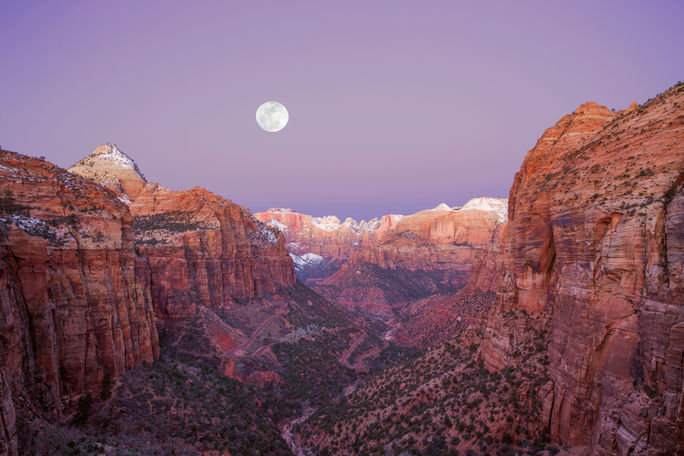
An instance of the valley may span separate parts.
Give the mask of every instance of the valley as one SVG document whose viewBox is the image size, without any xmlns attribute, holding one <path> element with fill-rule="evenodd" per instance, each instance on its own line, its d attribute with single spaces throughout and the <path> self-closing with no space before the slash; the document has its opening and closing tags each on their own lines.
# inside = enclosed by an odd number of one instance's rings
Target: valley
<svg viewBox="0 0 684 456">
<path fill-rule="evenodd" d="M 681 83 L 641 105 L 618 111 L 586 102 L 546 130 L 528 153 L 513 180 L 509 198 L 473 197 L 462 206 L 441 205 L 412 214 L 386 214 L 367 221 L 303 214 L 284 207 L 257 213 L 200 187 L 179 192 L 148 181 L 132 158 L 108 142 L 67 170 L 40 159 L 1 149 L 0 159 L 0 454 L 245 455 L 668 455 L 684 453 L 684 87 Z"/>
</svg>

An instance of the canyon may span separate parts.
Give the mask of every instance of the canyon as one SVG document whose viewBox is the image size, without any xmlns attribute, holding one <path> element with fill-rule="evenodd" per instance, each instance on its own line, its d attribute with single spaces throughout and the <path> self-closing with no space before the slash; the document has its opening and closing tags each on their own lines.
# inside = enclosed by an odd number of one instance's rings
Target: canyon
<svg viewBox="0 0 684 456">
<path fill-rule="evenodd" d="M 318 217 L 296 213 L 289 209 L 274 209 L 255 215 L 259 220 L 284 232 L 287 247 L 297 262 L 301 263 L 299 276 L 317 291 L 329 297 L 348 309 L 373 318 L 392 321 L 410 317 L 429 304 L 421 303 L 436 295 L 452 294 L 465 284 L 476 252 L 494 243 L 502 231 L 507 215 L 507 202 L 504 198 L 472 198 L 462 207 L 451 207 L 443 203 L 434 208 L 409 215 L 387 214 L 381 218 L 358 222 L 348 217 L 342 224 L 336 216 Z"/>
<path fill-rule="evenodd" d="M 498 242 L 479 252 L 467 285 L 452 298 L 464 300 L 474 293 L 495 293 L 491 309 L 457 337 L 438 345 L 407 367 L 395 367 L 340 402 L 321 410 L 297 430 L 306 448 L 326 447 L 334 454 L 389 448 L 396 453 L 412 447 L 508 452 L 514 445 L 538 454 L 549 441 L 557 442 L 554 453 L 602 455 L 619 454 L 682 455 L 684 439 L 682 312 L 682 202 L 684 198 L 684 84 L 679 84 L 642 105 L 615 112 L 591 102 L 583 105 L 547 130 L 528 154 L 514 180 L 509 198 L 508 221 Z M 339 440 L 333 437 L 353 430 L 353 438 Z M 513 406 L 502 412 L 501 404 Z"/>
<path fill-rule="evenodd" d="M 459 208 L 445 204 L 410 215 L 389 214 L 367 221 L 313 216 L 278 207 L 258 214 L 200 187 L 178 192 L 148 181 L 133 160 L 112 143 L 104 144 L 66 171 L 44 160 L 2 150 L 0 159 L 0 455 L 57 453 L 72 454 L 461 454 L 671 455 L 684 453 L 684 109 L 684 84 L 680 83 L 645 103 L 617 112 L 594 103 L 583 104 L 544 132 L 515 174 L 508 199 L 475 197 Z"/>
<path fill-rule="evenodd" d="M 276 426 L 300 409 L 303 402 L 316 404 L 340 393 L 343 387 L 403 356 L 403 349 L 385 350 L 390 346 L 372 334 L 383 330 L 349 318 L 339 307 L 296 282 L 294 266 L 281 233 L 256 220 L 248 210 L 199 187 L 186 191 L 173 191 L 146 180 L 133 160 L 109 142 L 66 171 L 39 159 L 2 150 L 2 247 L 3 251 L 2 340 L 2 454 L 39 453 L 100 449 L 157 447 L 162 453 L 181 448 L 184 453 L 193 454 L 213 448 L 242 453 L 250 441 L 236 438 L 239 432 L 206 426 L 203 438 L 212 443 L 199 445 L 190 417 L 197 406 L 208 407 L 207 421 L 214 423 L 223 410 L 207 405 L 214 399 L 211 389 L 232 379 L 222 399 L 227 407 L 238 393 L 241 401 L 268 402 L 265 412 L 254 406 L 252 420 L 262 423 L 252 437 L 278 452 L 288 452 Z M 166 424 L 143 436 L 124 430 L 148 422 L 155 411 L 139 408 L 135 397 L 150 394 L 177 411 Z M 361 334 L 369 334 L 363 347 L 353 347 L 347 355 L 369 353 L 351 369 L 336 360 Z M 138 375 L 156 365 L 149 375 L 167 384 L 180 376 L 187 376 L 187 383 L 160 389 Z M 188 385 L 200 384 L 209 394 L 187 403 Z M 241 426 L 251 421 L 237 408 L 228 420 Z M 310 375 L 321 378 L 317 386 L 303 385 Z M 259 387 L 259 394 L 244 389 L 242 381 Z M 301 356 L 316 357 L 304 365 Z M 108 437 L 106 447 L 100 441 L 103 435 Z"/>
</svg>

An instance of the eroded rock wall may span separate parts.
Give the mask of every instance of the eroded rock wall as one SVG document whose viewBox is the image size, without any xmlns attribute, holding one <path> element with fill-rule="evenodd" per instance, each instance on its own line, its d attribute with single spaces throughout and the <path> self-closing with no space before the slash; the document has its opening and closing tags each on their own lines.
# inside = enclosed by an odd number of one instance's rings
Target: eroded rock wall
<svg viewBox="0 0 684 456">
<path fill-rule="evenodd" d="M 682 251 L 684 195 L 682 184 L 684 169 L 684 86 L 680 84 L 642 106 L 616 113 L 594 103 L 585 104 L 546 131 L 526 158 L 514 181 L 509 200 L 509 217 L 502 255 L 503 268 L 496 305 L 487 317 L 480 354 L 488 367 L 496 369 L 514 364 L 510 349 L 523 333 L 508 312 L 523 311 L 537 318 L 547 345 L 550 381 L 544 398 L 546 423 L 552 438 L 566 445 L 586 446 L 590 454 L 677 454 L 683 451 L 682 420 L 682 367 L 684 316 L 684 289 L 682 285 Z"/>
</svg>

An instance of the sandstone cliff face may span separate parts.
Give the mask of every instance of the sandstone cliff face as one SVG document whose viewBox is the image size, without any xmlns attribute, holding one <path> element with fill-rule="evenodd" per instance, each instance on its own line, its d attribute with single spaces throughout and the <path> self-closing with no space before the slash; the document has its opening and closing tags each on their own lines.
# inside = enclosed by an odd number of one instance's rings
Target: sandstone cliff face
<svg viewBox="0 0 684 456">
<path fill-rule="evenodd" d="M 0 454 L 17 454 L 16 417 L 19 410 L 60 419 L 66 411 L 73 410 L 74 401 L 85 393 L 98 394 L 105 378 L 118 376 L 141 362 L 152 362 L 158 355 L 158 340 L 148 283 L 136 276 L 135 271 L 141 260 L 135 256 L 130 212 L 114 195 L 89 181 L 43 161 L 0 150 L 0 358 L 0 401 L 3 405 L 0 431 Z"/>
<path fill-rule="evenodd" d="M 248 210 L 198 187 L 188 191 L 172 191 L 149 184 L 130 205 L 138 254 L 146 259 L 152 285 L 152 298 L 162 316 L 176 320 L 193 313 L 196 303 L 215 308 L 226 308 L 237 300 L 245 300 L 276 292 L 279 287 L 292 287 L 296 281 L 293 263 L 286 249 L 283 236 L 277 231 L 256 220 Z"/>
<path fill-rule="evenodd" d="M 545 423 L 552 437 L 565 445 L 586 446 L 589 454 L 681 454 L 684 450 L 682 388 L 684 341 L 684 285 L 682 278 L 684 224 L 684 86 L 680 84 L 643 105 L 616 113 L 594 103 L 585 104 L 546 131 L 526 158 L 514 181 L 509 200 L 509 221 L 504 235 L 503 254 L 497 264 L 502 272 L 497 302 L 484 324 L 484 336 L 480 353 L 488 367 L 497 369 L 515 365 L 511 347 L 524 341 L 522 321 L 533 321 L 546 335 L 550 381 L 543 389 Z M 520 311 L 532 316 L 532 320 L 518 318 Z"/>
<path fill-rule="evenodd" d="M 72 174 L 43 161 L 3 151 L 0 160 L 0 349 L 3 355 L 0 364 L 0 454 L 18 453 L 17 424 L 37 418 L 57 422 L 73 411 L 77 399 L 87 392 L 97 396 L 104 384 L 143 361 L 151 362 L 159 356 L 158 322 L 170 327 L 187 317 L 177 335 L 181 335 L 208 314 L 218 319 L 208 308 L 227 310 L 234 303 L 265 297 L 296 285 L 294 268 L 281 234 L 258 221 L 244 208 L 200 188 L 178 193 L 146 182 L 133 161 L 111 144 L 106 144 L 71 168 Z M 242 338 L 241 331 L 222 323 L 210 344 Z"/>
</svg>

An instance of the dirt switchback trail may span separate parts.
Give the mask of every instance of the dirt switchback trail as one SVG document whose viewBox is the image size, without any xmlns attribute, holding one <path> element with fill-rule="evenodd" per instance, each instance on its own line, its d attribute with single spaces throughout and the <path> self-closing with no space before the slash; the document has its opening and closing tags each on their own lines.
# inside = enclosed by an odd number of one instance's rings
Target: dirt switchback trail
<svg viewBox="0 0 684 456">
<path fill-rule="evenodd" d="M 246 355 L 246 351 L 251 345 L 265 327 L 275 319 L 278 318 L 278 315 L 273 315 L 268 318 L 255 330 L 251 336 L 245 343 L 240 346 L 225 352 L 225 357 L 238 357 Z M 259 350 L 263 349 L 265 347 L 261 347 Z"/>
<path fill-rule="evenodd" d="M 357 339 L 353 342 L 351 346 L 345 350 L 338 360 L 338 362 L 351 369 L 355 369 L 354 365 L 349 365 L 348 359 L 351 354 L 365 338 L 366 336 L 365 332 L 362 332 Z"/>
</svg>

